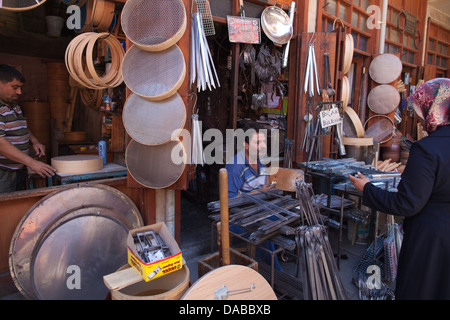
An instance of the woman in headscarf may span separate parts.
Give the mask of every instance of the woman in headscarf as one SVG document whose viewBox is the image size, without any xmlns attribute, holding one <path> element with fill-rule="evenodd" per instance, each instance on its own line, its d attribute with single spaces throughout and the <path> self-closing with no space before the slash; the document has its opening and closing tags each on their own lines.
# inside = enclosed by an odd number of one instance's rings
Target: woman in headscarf
<svg viewBox="0 0 450 320">
<path fill-rule="evenodd" d="M 395 296 L 398 300 L 413 300 L 422 299 L 427 300 L 450 299 L 450 78 L 438 78 L 429 81 L 420 86 L 407 100 L 412 104 L 419 119 L 429 135 L 413 144 L 410 150 L 410 155 L 396 192 L 390 192 L 375 186 L 365 177 L 358 172 L 358 177 L 349 176 L 350 181 L 358 191 L 363 192 L 363 204 L 383 213 L 405 217 L 403 225 L 404 235 L 398 265 Z"/>
</svg>

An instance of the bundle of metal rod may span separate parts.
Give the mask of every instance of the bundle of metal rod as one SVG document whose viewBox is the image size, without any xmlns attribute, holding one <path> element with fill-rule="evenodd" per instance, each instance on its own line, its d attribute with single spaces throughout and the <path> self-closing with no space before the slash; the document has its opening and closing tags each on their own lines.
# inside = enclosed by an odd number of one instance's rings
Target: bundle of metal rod
<svg viewBox="0 0 450 320">
<path fill-rule="evenodd" d="M 298 233 L 296 239 L 301 251 L 300 256 L 303 272 L 303 277 L 304 295 L 305 299 L 320 300 L 341 300 L 346 299 L 346 294 L 340 279 L 334 256 L 329 241 L 327 233 L 318 205 L 310 199 L 314 199 L 314 193 L 312 189 L 312 185 L 302 181 L 297 184 L 297 196 L 299 200 L 302 216 L 302 226 L 298 228 Z"/>
<path fill-rule="evenodd" d="M 141 258 L 145 263 L 149 263 L 157 261 L 165 258 L 171 255 L 170 249 L 164 242 L 159 235 L 152 231 L 148 231 L 144 232 L 138 233 L 133 237 L 137 251 Z"/>
<path fill-rule="evenodd" d="M 332 250 L 330 245 L 325 227 L 322 225 L 317 225 L 313 226 L 304 226 L 300 228 L 298 239 L 301 249 L 300 257 L 303 270 L 303 295 L 306 300 L 345 300 L 347 297 L 339 275 Z"/>
</svg>

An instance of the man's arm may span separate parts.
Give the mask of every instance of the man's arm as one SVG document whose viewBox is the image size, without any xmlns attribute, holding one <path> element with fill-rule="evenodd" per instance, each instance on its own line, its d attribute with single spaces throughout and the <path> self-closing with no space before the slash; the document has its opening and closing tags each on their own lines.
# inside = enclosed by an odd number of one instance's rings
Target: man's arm
<svg viewBox="0 0 450 320">
<path fill-rule="evenodd" d="M 43 162 L 34 159 L 22 152 L 3 137 L 0 137 L 0 153 L 5 157 L 11 160 L 22 164 L 30 168 L 42 177 L 49 177 L 53 175 L 57 170 Z"/>
<path fill-rule="evenodd" d="M 29 134 L 30 138 L 30 141 L 37 156 L 40 157 L 45 155 L 45 146 L 41 143 L 39 141 L 33 133 L 28 129 Z"/>
</svg>

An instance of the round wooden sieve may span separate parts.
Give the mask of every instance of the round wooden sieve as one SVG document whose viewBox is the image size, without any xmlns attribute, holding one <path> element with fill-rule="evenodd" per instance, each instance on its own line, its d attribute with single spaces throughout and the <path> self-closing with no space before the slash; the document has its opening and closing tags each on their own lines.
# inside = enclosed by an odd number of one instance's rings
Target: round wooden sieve
<svg viewBox="0 0 450 320">
<path fill-rule="evenodd" d="M 128 0 L 122 10 L 121 21 L 123 31 L 130 41 L 143 50 L 152 51 L 159 51 L 164 50 L 170 47 L 180 40 L 186 30 L 187 20 L 185 7 L 182 0 Z"/>
<path fill-rule="evenodd" d="M 354 48 L 354 40 L 352 35 L 350 34 L 346 34 L 345 42 L 344 59 L 343 70 L 343 74 L 347 74 L 350 70 L 353 58 Z"/>
<path fill-rule="evenodd" d="M 395 110 L 399 104 L 401 99 L 400 95 L 397 89 L 390 85 L 379 85 L 371 90 L 369 94 L 367 99 L 367 103 L 369 107 L 374 113 L 381 114 L 387 114 Z"/>
<path fill-rule="evenodd" d="M 396 56 L 392 54 L 383 54 L 374 58 L 369 67 L 369 74 L 373 80 L 379 84 L 387 84 L 391 83 L 397 79 L 401 74 L 403 66 L 401 60 Z"/>
<path fill-rule="evenodd" d="M 363 125 L 359 117 L 355 111 L 351 108 L 350 107 L 345 109 L 343 120 L 343 128 L 344 134 L 348 137 L 354 137 L 363 138 L 365 133 Z"/>
<path fill-rule="evenodd" d="M 167 99 L 159 101 L 152 101 L 133 94 L 129 96 L 125 104 L 122 115 L 124 126 L 127 132 L 133 139 L 142 144 L 147 145 L 158 145 L 166 142 L 170 140 L 175 130 L 184 128 L 186 118 L 186 111 L 184 103 L 180 95 L 177 93 Z"/>
<path fill-rule="evenodd" d="M 138 182 L 144 186 L 156 189 L 166 188 L 176 182 L 182 174 L 185 168 L 187 156 L 182 142 L 172 141 L 156 146 L 149 146 L 141 144 L 131 139 L 126 151 L 125 158 L 128 170 L 132 177 Z"/>
<path fill-rule="evenodd" d="M 350 88 L 349 81 L 347 76 L 343 76 L 342 82 L 341 93 L 341 99 L 343 102 L 343 110 L 345 111 L 347 107 L 349 100 L 350 92 Z"/>
<path fill-rule="evenodd" d="M 365 132 L 366 136 L 374 138 L 372 140 L 381 144 L 387 142 L 392 138 L 395 133 L 395 129 L 394 122 L 388 117 L 384 115 L 375 115 L 368 118 L 364 125 L 365 129 L 370 120 L 374 120 L 371 125 L 367 128 Z"/>
<path fill-rule="evenodd" d="M 138 95 L 153 101 L 158 101 L 168 98 L 176 92 L 182 84 L 184 80 L 186 72 L 186 66 L 183 54 L 179 47 L 176 45 L 162 51 L 155 52 L 145 51 L 134 45 L 127 51 L 123 60 L 122 71 L 124 80 L 129 89 Z"/>
<path fill-rule="evenodd" d="M 25 11 L 30 10 L 46 2 L 46 0 L 4 0 L 0 1 L 0 9 L 17 12 Z"/>
</svg>

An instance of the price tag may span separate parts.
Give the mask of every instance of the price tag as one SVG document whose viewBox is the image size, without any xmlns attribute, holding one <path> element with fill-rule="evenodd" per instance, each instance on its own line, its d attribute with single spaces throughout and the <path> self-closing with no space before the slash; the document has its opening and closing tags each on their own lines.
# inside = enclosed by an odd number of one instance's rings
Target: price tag
<svg viewBox="0 0 450 320">
<path fill-rule="evenodd" d="M 321 124 L 322 128 L 326 128 L 341 123 L 342 121 L 339 111 L 339 110 L 334 104 L 329 110 L 325 110 L 320 112 L 320 116 Z"/>
</svg>

